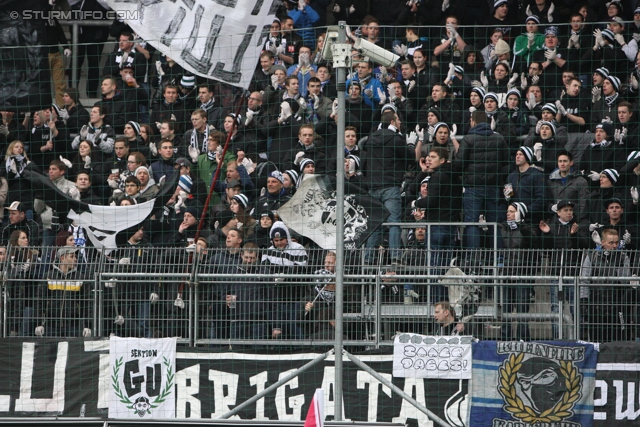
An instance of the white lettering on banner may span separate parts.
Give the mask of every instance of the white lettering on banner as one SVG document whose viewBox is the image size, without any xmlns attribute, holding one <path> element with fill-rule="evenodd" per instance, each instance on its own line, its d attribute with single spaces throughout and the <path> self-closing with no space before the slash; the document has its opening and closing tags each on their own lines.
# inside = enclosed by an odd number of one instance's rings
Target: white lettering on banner
<svg viewBox="0 0 640 427">
<path fill-rule="evenodd" d="M 298 389 L 298 377 L 296 377 L 276 389 L 276 398 L 275 402 L 278 415 L 278 420 L 287 420 L 298 421 L 302 420 L 301 415 L 302 405 L 304 404 L 305 400 L 304 394 L 289 397 L 287 406 L 286 401 L 286 387 L 288 386 L 292 389 Z M 279 374 L 279 380 L 285 377 L 295 371 L 295 369 L 290 369 Z M 288 413 L 288 409 L 293 409 L 292 414 Z"/>
<path fill-rule="evenodd" d="M 236 406 L 236 400 L 238 381 L 239 375 L 210 369 L 208 379 L 214 383 L 214 402 L 215 408 L 211 415 L 211 418 L 218 418 L 231 410 L 230 406 Z M 241 419 L 237 414 L 228 419 Z M 223 392 L 226 386 L 227 393 Z"/>
<path fill-rule="evenodd" d="M 199 385 L 200 365 L 194 365 L 176 372 L 176 384 L 177 388 L 176 399 L 176 418 L 201 418 L 201 402 L 196 396 L 199 392 Z"/>
<path fill-rule="evenodd" d="M 603 380 L 596 380 L 594 388 L 594 395 L 598 395 L 595 389 L 600 389 L 600 398 L 594 398 L 594 409 L 606 406 L 607 402 L 608 384 Z M 606 412 L 600 412 L 594 411 L 594 420 L 606 420 L 607 416 Z"/>
<path fill-rule="evenodd" d="M 65 371 L 67 363 L 68 353 L 68 342 L 58 342 L 57 355 L 54 368 L 53 389 L 51 399 L 41 398 L 35 399 L 31 398 L 32 392 L 32 382 L 35 360 L 35 343 L 28 343 L 23 343 L 22 358 L 22 364 L 20 380 L 20 395 L 15 404 L 15 408 L 16 412 L 32 412 L 63 413 L 65 404 Z"/>
<path fill-rule="evenodd" d="M 446 337 L 436 336 L 427 336 L 416 334 L 405 333 L 396 336 L 394 343 L 393 376 L 398 377 L 432 378 L 443 379 L 471 379 L 472 356 L 471 345 L 472 338 L 455 336 Z"/>
<path fill-rule="evenodd" d="M 400 423 L 404 424 L 408 418 L 416 419 L 419 427 L 433 427 L 433 423 L 426 415 L 404 399 L 403 399 L 399 416 L 392 418 L 392 423 Z M 424 384 L 424 379 L 420 378 L 409 378 L 405 378 L 404 391 L 405 393 L 413 398 L 422 406 L 426 407 Z"/>
<path fill-rule="evenodd" d="M 324 413 L 326 418 L 330 417 L 335 417 L 335 367 L 328 367 L 328 366 L 324 368 L 324 372 L 322 384 L 320 388 L 324 391 L 325 395 L 324 402 Z M 343 398 L 342 407 L 342 421 L 349 422 L 350 420 L 345 417 L 345 409 L 344 400 Z"/>
<path fill-rule="evenodd" d="M 616 407 L 615 420 L 621 420 L 625 419 L 634 420 L 640 416 L 640 407 L 636 412 L 635 408 L 636 382 L 627 382 L 627 395 L 626 408 L 623 412 L 622 408 L 624 404 L 624 381 L 620 380 L 614 380 L 613 385 L 616 390 Z"/>
<path fill-rule="evenodd" d="M 84 341 L 84 351 L 89 352 L 97 351 L 107 353 L 99 354 L 99 365 L 98 388 L 98 394 L 97 409 L 108 408 L 109 404 L 111 387 L 111 380 L 109 371 L 110 357 L 109 353 L 110 343 L 107 341 Z"/>
<path fill-rule="evenodd" d="M 256 387 L 256 395 L 264 391 L 266 383 L 268 382 L 268 371 L 263 371 L 249 378 L 250 385 Z M 265 398 L 263 397 L 256 401 L 256 415 L 254 420 L 268 420 L 269 418 L 265 416 Z"/>
<path fill-rule="evenodd" d="M 378 400 L 380 381 L 367 372 L 365 371 L 357 371 L 357 389 L 365 389 L 366 384 L 368 384 L 368 422 L 377 422 L 377 416 Z M 389 397 L 391 397 L 391 390 L 387 385 L 382 385 L 383 392 Z M 390 374 L 380 373 L 387 380 L 391 381 L 392 377 Z"/>
<path fill-rule="evenodd" d="M 123 12 L 138 11 L 138 18 L 125 21 L 140 37 L 162 52 L 175 60 L 188 71 L 206 78 L 211 78 L 248 89 L 262 46 L 262 42 L 275 15 L 279 1 L 271 0 L 269 8 L 263 7 L 264 0 L 242 1 L 232 0 L 184 0 L 180 2 L 174 0 L 106 0 L 112 8 Z"/>
</svg>

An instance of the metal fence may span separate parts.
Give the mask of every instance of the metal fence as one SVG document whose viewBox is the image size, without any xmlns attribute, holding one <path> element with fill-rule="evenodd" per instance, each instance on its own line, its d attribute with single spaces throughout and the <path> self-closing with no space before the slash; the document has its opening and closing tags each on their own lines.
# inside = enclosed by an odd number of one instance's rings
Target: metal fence
<svg viewBox="0 0 640 427">
<path fill-rule="evenodd" d="M 106 254 L 92 248 L 80 248 L 70 255 L 64 248 L 9 248 L 1 266 L 3 273 L 2 336 L 80 337 L 84 336 L 179 337 L 180 343 L 207 346 L 331 346 L 335 338 L 332 254 L 325 250 L 307 250 L 307 265 L 286 267 L 261 262 L 262 252 L 252 257 L 222 249 L 189 253 L 183 248 L 128 247 Z M 386 263 L 383 249 L 379 249 L 379 262 L 366 263 L 366 250 L 351 251 L 345 262 L 344 345 L 359 349 L 390 345 L 396 332 L 438 333 L 441 325 L 434 320 L 434 303 L 448 299 L 463 332 L 484 339 L 526 340 L 543 339 L 582 339 L 594 341 L 634 340 L 637 336 L 638 253 L 630 250 L 463 250 L 429 251 L 420 243 L 405 249 L 400 263 Z"/>
</svg>

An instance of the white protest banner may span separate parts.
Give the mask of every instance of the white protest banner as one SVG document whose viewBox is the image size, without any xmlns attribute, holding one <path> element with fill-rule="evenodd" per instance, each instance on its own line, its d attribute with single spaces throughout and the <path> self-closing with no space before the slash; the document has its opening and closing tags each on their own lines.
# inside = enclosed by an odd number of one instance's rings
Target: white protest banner
<svg viewBox="0 0 640 427">
<path fill-rule="evenodd" d="M 394 338 L 393 377 L 412 378 L 455 379 L 471 379 L 472 365 L 472 350 L 471 345 L 473 338 L 469 336 L 426 336 L 417 334 L 403 333 Z"/>
<path fill-rule="evenodd" d="M 175 378 L 176 338 L 152 339 L 110 337 L 110 360 L 111 394 L 108 414 L 109 418 L 136 418 L 153 419 L 175 418 Z"/>
<path fill-rule="evenodd" d="M 125 21 L 137 35 L 161 52 L 174 60 L 186 70 L 202 77 L 209 78 L 245 88 L 248 88 L 261 51 L 278 6 L 281 2 L 274 0 L 181 0 L 107 0 L 108 5 L 120 15 L 138 18 Z"/>
</svg>

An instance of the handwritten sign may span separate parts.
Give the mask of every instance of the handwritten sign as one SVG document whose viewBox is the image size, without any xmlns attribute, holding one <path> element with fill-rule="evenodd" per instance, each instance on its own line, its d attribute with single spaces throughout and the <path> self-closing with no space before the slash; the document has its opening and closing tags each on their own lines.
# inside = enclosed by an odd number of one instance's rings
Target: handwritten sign
<svg viewBox="0 0 640 427">
<path fill-rule="evenodd" d="M 393 376 L 398 377 L 450 379 L 471 379 L 472 353 L 471 345 L 473 338 L 465 336 L 426 336 L 417 334 L 405 333 L 396 336 L 394 343 Z"/>
</svg>

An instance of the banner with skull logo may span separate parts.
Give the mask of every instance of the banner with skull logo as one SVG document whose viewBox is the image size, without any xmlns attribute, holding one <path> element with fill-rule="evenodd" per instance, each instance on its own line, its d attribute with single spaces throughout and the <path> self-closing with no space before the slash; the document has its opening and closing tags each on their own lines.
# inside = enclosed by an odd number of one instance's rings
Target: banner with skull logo
<svg viewBox="0 0 640 427">
<path fill-rule="evenodd" d="M 473 360 L 470 420 L 474 420 L 472 425 L 477 426 L 549 427 L 553 426 L 574 427 L 587 427 L 593 425 L 595 374 L 598 352 L 592 344 L 560 341 L 550 342 L 505 342 L 485 341 L 473 344 Z"/>
<path fill-rule="evenodd" d="M 320 175 L 308 175 L 304 180 L 290 201 L 279 208 L 278 213 L 282 221 L 291 229 L 305 237 L 309 238 L 324 249 L 336 249 L 336 212 L 338 203 L 334 184 L 329 177 Z M 389 216 L 389 212 L 381 202 L 369 196 L 367 192 L 354 185 L 345 183 L 344 210 L 344 246 L 346 250 L 354 249 L 362 245 L 367 239 L 384 221 Z"/>
<path fill-rule="evenodd" d="M 152 339 L 110 337 L 110 375 L 111 395 L 109 407 L 109 418 L 160 419 L 175 418 L 175 378 L 176 338 Z"/>
</svg>

